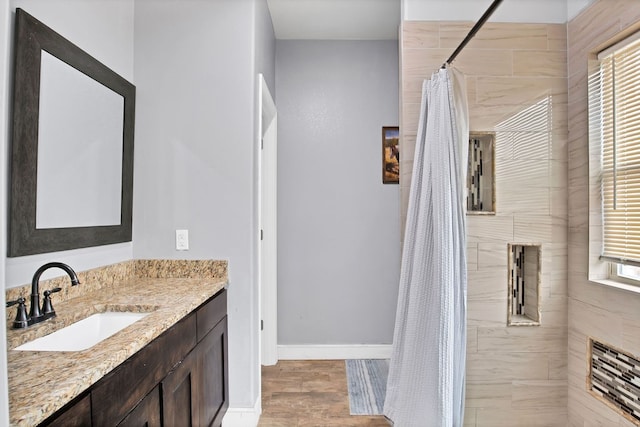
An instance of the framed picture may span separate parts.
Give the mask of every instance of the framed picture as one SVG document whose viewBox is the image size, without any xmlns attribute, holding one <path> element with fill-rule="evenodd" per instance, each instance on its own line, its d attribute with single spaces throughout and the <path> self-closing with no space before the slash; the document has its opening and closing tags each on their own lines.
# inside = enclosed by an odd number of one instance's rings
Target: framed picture
<svg viewBox="0 0 640 427">
<path fill-rule="evenodd" d="M 400 157 L 399 152 L 399 126 L 394 126 L 390 127 L 382 127 L 382 176 L 384 184 L 399 184 L 399 161 Z"/>
</svg>

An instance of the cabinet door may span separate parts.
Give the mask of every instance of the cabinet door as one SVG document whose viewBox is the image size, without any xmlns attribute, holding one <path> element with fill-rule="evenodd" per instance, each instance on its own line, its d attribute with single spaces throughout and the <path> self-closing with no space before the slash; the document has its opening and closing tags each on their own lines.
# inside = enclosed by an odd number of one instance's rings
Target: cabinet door
<svg viewBox="0 0 640 427">
<path fill-rule="evenodd" d="M 52 422 L 46 422 L 40 425 L 45 425 L 48 427 L 91 427 L 91 415 L 90 396 L 88 394 L 72 406 L 63 410 Z"/>
<path fill-rule="evenodd" d="M 227 331 L 227 317 L 225 316 L 198 345 L 196 349 L 199 355 L 199 368 L 198 377 L 200 394 L 201 426 L 220 426 L 228 405 L 228 363 L 227 348 L 228 344 Z"/>
<path fill-rule="evenodd" d="M 92 400 L 92 420 L 94 425 L 99 427 L 117 425 L 134 407 L 139 402 L 159 384 L 162 380 L 196 345 L 196 315 L 189 315 L 181 320 L 128 359 L 98 382 L 91 390 Z"/>
<path fill-rule="evenodd" d="M 161 427 L 161 420 L 160 397 L 159 388 L 157 385 L 118 425 L 118 427 Z"/>
<path fill-rule="evenodd" d="M 179 364 L 175 368 L 162 382 L 163 417 L 164 427 L 197 427 L 201 424 L 199 422 L 197 376 L 197 351 L 194 350 Z"/>
</svg>

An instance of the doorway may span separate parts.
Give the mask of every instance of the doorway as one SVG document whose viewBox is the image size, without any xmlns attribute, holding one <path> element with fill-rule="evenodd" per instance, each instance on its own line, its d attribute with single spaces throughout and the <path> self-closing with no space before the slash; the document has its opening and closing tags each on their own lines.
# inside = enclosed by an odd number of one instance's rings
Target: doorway
<svg viewBox="0 0 640 427">
<path fill-rule="evenodd" d="M 262 365 L 274 365 L 278 362 L 277 345 L 277 110 L 263 75 L 259 74 L 258 102 L 259 108 L 259 127 L 260 131 L 259 146 L 259 237 L 258 251 L 259 267 L 260 329 L 260 359 Z"/>
</svg>

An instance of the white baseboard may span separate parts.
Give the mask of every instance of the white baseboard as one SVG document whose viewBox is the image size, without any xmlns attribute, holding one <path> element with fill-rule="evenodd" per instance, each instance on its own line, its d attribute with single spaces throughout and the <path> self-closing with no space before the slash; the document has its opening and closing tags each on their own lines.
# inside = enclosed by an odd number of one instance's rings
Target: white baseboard
<svg viewBox="0 0 640 427">
<path fill-rule="evenodd" d="M 253 408 L 239 407 L 229 407 L 222 421 L 222 427 L 257 427 L 261 413 L 261 399 L 259 396 Z"/>
<path fill-rule="evenodd" d="M 278 345 L 278 359 L 285 360 L 326 360 L 349 359 L 388 359 L 391 357 L 392 345 L 372 345 L 365 344 L 361 345 Z"/>
</svg>

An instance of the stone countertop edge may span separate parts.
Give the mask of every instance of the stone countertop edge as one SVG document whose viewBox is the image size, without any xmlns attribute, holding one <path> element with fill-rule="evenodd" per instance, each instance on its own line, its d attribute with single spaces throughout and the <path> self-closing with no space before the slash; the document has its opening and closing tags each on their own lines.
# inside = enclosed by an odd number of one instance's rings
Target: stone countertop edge
<svg viewBox="0 0 640 427">
<path fill-rule="evenodd" d="M 228 282 L 226 278 L 132 278 L 113 288 L 103 288 L 55 305 L 58 316 L 24 330 L 9 330 L 7 334 L 10 426 L 33 426 L 37 425 L 75 398 L 139 350 L 220 291 L 227 288 Z M 87 350 L 72 352 L 46 352 L 18 351 L 14 348 L 37 337 L 43 336 L 95 313 L 105 311 L 125 311 L 150 312 L 150 314 Z"/>
</svg>

